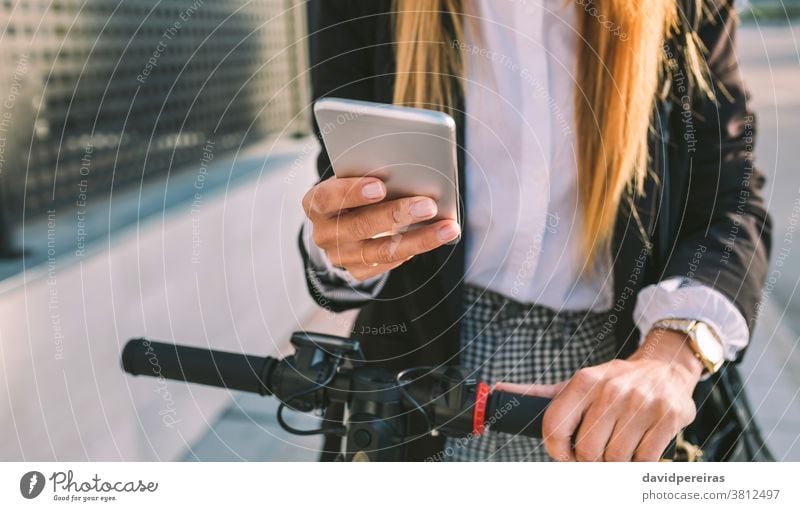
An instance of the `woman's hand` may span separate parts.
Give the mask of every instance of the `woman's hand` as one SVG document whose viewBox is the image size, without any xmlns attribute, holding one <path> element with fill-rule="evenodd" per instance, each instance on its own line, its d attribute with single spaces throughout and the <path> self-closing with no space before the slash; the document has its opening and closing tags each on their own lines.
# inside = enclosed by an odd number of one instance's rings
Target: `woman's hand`
<svg viewBox="0 0 800 511">
<path fill-rule="evenodd" d="M 309 190 L 303 198 L 303 209 L 313 225 L 313 241 L 326 253 L 333 265 L 346 269 L 355 278 L 360 281 L 382 274 L 402 264 L 414 256 L 434 249 L 458 237 L 461 232 L 456 221 L 444 220 L 403 234 L 396 234 L 404 227 L 433 218 L 437 213 L 437 205 L 431 198 L 419 196 L 384 201 L 386 190 L 384 183 L 376 178 L 345 178 L 339 179 L 334 177 L 321 182 Z M 381 233 L 396 233 L 377 239 L 371 239 Z"/>
<path fill-rule="evenodd" d="M 543 438 L 548 454 L 558 461 L 657 461 L 675 435 L 694 420 L 696 410 L 692 393 L 702 373 L 702 365 L 686 342 L 685 334 L 664 330 L 653 330 L 635 353 L 627 360 L 614 360 L 600 365 L 579 370 L 570 380 L 553 385 L 498 384 L 498 388 L 509 391 L 554 398 L 543 418 Z"/>
</svg>

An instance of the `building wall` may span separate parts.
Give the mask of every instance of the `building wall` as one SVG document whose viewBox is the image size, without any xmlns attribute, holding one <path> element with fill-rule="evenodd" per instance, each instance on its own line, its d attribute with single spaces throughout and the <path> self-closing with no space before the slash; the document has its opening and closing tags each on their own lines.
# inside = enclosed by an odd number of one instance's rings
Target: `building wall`
<svg viewBox="0 0 800 511">
<path fill-rule="evenodd" d="M 217 151 L 241 147 L 274 133 L 304 133 L 308 132 L 305 21 L 305 3 L 298 0 L 169 0 L 153 1 L 55 0 L 54 1 L 0 2 L 0 18 L 5 26 L 0 35 L 0 188 L 4 188 L 3 208 L 13 226 L 53 209 L 71 208 L 81 194 L 106 195 L 169 172 L 171 168 L 194 162 L 197 152 L 211 140 Z"/>
</svg>

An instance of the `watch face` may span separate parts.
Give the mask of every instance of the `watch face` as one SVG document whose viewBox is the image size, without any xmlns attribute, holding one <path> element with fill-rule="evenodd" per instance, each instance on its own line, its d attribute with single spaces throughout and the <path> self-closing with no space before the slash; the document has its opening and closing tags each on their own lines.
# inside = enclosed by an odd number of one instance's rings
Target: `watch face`
<svg viewBox="0 0 800 511">
<path fill-rule="evenodd" d="M 694 329 L 696 345 L 702 356 L 713 363 L 723 362 L 724 356 L 723 348 L 721 343 L 709 327 L 703 323 L 698 323 Z"/>
</svg>

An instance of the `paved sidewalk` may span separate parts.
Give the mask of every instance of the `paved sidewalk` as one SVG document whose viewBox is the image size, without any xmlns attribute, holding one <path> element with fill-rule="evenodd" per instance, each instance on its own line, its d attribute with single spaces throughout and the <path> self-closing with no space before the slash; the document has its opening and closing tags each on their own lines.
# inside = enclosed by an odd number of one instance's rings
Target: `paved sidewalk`
<svg viewBox="0 0 800 511">
<path fill-rule="evenodd" d="M 273 399 L 249 394 L 241 394 L 217 420 L 207 434 L 184 455 L 183 460 L 190 461 L 316 461 L 322 442 L 321 436 L 294 436 L 282 430 L 276 419 L 277 401 Z M 346 336 L 354 314 L 350 313 L 334 315 L 319 308 L 315 314 L 304 322 L 303 328 L 308 331 L 314 331 Z M 310 414 L 303 414 L 289 410 L 285 412 L 285 418 L 291 425 L 299 429 L 311 429 L 319 427 L 318 419 Z"/>
</svg>

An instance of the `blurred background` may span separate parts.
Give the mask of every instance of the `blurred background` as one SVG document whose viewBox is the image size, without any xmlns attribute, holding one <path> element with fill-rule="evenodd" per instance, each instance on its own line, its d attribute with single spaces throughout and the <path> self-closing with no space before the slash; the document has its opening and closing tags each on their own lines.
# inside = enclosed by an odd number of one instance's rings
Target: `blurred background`
<svg viewBox="0 0 800 511">
<path fill-rule="evenodd" d="M 302 328 L 347 335 L 351 317 L 334 315 L 313 305 L 306 291 L 295 238 L 302 218 L 299 198 L 314 181 L 317 143 L 310 135 L 305 1 L 299 0 L 0 0 L 0 460 L 314 460 L 319 438 L 286 436 L 275 421 L 273 401 L 185 384 L 124 376 L 118 355 L 126 339 L 140 337 L 270 355 L 286 354 L 290 332 Z M 800 0 L 754 0 L 742 6 L 738 52 L 759 121 L 757 161 L 769 178 L 766 195 L 775 224 L 774 253 L 785 254 L 768 279 L 760 322 L 742 369 L 751 402 L 767 442 L 778 459 L 800 461 L 800 300 L 800 260 L 792 245 L 800 214 L 800 39 L 795 27 L 800 15 Z M 313 417 L 294 417 L 300 427 L 314 422 Z"/>
</svg>

